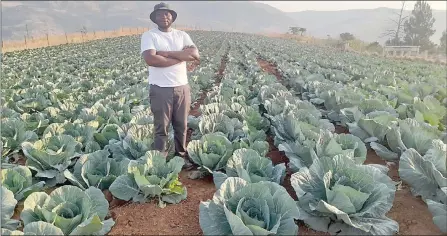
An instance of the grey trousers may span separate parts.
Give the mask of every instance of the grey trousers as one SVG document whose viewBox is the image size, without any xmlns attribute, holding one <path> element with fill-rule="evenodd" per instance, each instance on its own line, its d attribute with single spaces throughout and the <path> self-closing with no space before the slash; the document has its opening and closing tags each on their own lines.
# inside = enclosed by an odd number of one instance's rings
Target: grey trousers
<svg viewBox="0 0 447 236">
<path fill-rule="evenodd" d="M 155 138 L 152 148 L 166 154 L 166 149 L 168 138 L 168 133 L 169 125 L 172 124 L 174 131 L 175 155 L 184 157 L 186 152 L 187 123 L 187 119 L 190 110 L 191 102 L 190 86 L 188 84 L 183 86 L 173 87 L 160 87 L 156 85 L 150 85 L 150 95 L 149 95 L 151 110 L 154 116 Z"/>
</svg>

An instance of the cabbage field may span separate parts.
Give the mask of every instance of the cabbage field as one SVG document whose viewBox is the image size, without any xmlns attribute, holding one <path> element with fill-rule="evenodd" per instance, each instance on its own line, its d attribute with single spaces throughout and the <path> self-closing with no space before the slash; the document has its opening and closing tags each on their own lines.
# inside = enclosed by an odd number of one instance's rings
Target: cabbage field
<svg viewBox="0 0 447 236">
<path fill-rule="evenodd" d="M 190 35 L 201 53 L 201 63 L 189 63 L 188 70 L 193 102 L 188 120 L 188 155 L 197 168 L 190 171 L 182 170 L 184 159 L 174 156 L 173 131 L 171 126 L 168 159 L 152 148 L 154 125 L 149 103 L 147 68 L 140 55 L 140 36 L 129 36 L 15 52 L 3 54 L 1 92 L 2 193 L 1 222 L 2 235 L 112 235 L 137 234 L 272 235 L 342 235 L 447 234 L 447 134 L 446 130 L 447 108 L 446 70 L 441 66 L 427 63 L 385 59 L 329 48 L 298 44 L 290 40 L 238 33 L 191 31 Z"/>
</svg>

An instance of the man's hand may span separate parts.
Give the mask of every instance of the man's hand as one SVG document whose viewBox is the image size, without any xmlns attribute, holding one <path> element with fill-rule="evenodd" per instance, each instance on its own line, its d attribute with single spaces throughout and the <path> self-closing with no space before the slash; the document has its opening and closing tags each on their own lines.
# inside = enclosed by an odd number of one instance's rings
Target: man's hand
<svg viewBox="0 0 447 236">
<path fill-rule="evenodd" d="M 155 49 L 151 49 L 143 52 L 143 57 L 147 65 L 155 67 L 167 67 L 181 63 L 181 61 L 177 59 L 165 57 L 157 54 L 159 53 L 154 50 Z"/>
<path fill-rule="evenodd" d="M 185 46 L 182 51 L 157 51 L 156 54 L 163 57 L 175 59 L 182 61 L 189 61 L 200 60 L 200 57 L 197 48 L 194 46 Z"/>
</svg>

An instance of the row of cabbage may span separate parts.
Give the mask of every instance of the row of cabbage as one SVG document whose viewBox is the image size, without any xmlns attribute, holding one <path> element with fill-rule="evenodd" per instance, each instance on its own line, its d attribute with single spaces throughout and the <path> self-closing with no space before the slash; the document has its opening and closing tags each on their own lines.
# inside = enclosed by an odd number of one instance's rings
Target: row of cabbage
<svg viewBox="0 0 447 236">
<path fill-rule="evenodd" d="M 139 37 L 124 37 L 74 45 L 68 45 L 6 54 L 3 73 L 7 87 L 3 87 L 1 127 L 2 141 L 2 235 L 15 234 L 43 234 L 47 235 L 90 234 L 103 235 L 110 231 L 115 221 L 109 216 L 109 203 L 103 192 L 108 189 L 115 198 L 128 201 L 143 202 L 156 198 L 162 208 L 167 203 L 177 203 L 187 197 L 187 191 L 178 178 L 184 162 L 182 158 L 173 156 L 172 126 L 170 130 L 170 156 L 168 160 L 157 151 L 151 150 L 153 139 L 153 120 L 148 101 L 147 76 L 146 68 L 138 54 Z M 202 56 L 202 63 L 190 74 L 193 102 L 198 98 L 202 90 L 211 86 L 225 48 L 224 39 L 205 37 L 201 32 L 194 32 L 193 37 L 199 46 Z M 26 159 L 24 164 L 11 163 L 13 157 L 22 152 Z M 47 64 L 32 59 L 37 54 L 50 55 Z M 12 218 L 18 205 L 24 207 L 19 211 L 20 219 Z M 20 68 L 27 63 L 31 66 L 26 69 Z"/>
<path fill-rule="evenodd" d="M 265 156 L 270 145 L 266 142 L 266 134 L 270 125 L 269 121 L 259 113 L 259 105 L 254 102 L 258 97 L 255 87 L 268 77 L 261 73 L 254 60 L 252 70 L 260 76 L 248 77 L 245 73 L 245 68 L 241 68 L 242 58 L 240 54 L 237 41 L 231 40 L 231 45 L 222 81 L 218 84 L 207 94 L 207 98 L 200 107 L 202 115 L 190 121 L 190 125 L 194 130 L 191 141 L 188 146 L 188 153 L 193 162 L 197 163 L 199 174 L 191 178 L 201 177 L 205 175 L 212 175 L 217 189 L 212 200 L 201 202 L 199 219 L 202 230 L 205 235 L 239 235 L 278 234 L 297 235 L 298 229 L 294 222 L 294 218 L 298 218 L 298 211 L 293 200 L 280 184 L 284 181 L 286 164 L 273 165 L 272 161 Z"/>
<path fill-rule="evenodd" d="M 366 148 L 364 143 L 354 135 L 344 134 L 338 135 L 333 133 L 334 125 L 322 118 L 321 112 L 312 104 L 294 96 L 272 76 L 262 72 L 257 62 L 255 53 L 243 45 L 244 36 L 232 35 L 232 44 L 224 78 L 201 107 L 203 115 L 198 119 L 190 121 L 195 130 L 196 139 L 188 145 L 188 154 L 204 173 L 212 174 L 217 190 L 212 200 L 200 203 L 200 225 L 205 235 L 228 234 L 238 235 L 279 234 L 296 235 L 299 231 L 294 219 L 301 219 L 313 229 L 338 234 L 392 234 L 398 232 L 398 223 L 384 216 L 392 206 L 396 188 L 394 183 L 387 175 L 387 167 L 377 165 L 360 165 L 366 160 Z M 268 150 L 266 135 L 271 132 L 274 136 L 275 145 L 285 152 L 290 160 L 288 166 L 292 174 L 291 181 L 299 200 L 294 201 L 283 186 L 286 169 L 284 162 L 273 166 L 272 161 L 265 156 Z"/>
<path fill-rule="evenodd" d="M 401 179 L 410 185 L 414 196 L 421 196 L 428 206 L 433 215 L 433 220 L 442 232 L 447 232 L 445 224 L 447 220 L 447 136 L 444 129 L 446 118 L 447 105 L 445 79 L 446 75 L 442 68 L 433 65 L 409 63 L 407 64 L 375 58 L 369 58 L 349 53 L 343 54 L 311 47 L 307 48 L 299 45 L 293 46 L 285 41 L 260 38 L 256 41 L 247 40 L 247 45 L 278 66 L 288 88 L 303 99 L 311 102 L 317 106 L 323 115 L 333 122 L 348 128 L 350 133 L 358 137 L 367 144 L 382 158 L 388 161 L 399 162 L 399 174 Z M 264 49 L 267 43 L 275 50 Z"/>
</svg>

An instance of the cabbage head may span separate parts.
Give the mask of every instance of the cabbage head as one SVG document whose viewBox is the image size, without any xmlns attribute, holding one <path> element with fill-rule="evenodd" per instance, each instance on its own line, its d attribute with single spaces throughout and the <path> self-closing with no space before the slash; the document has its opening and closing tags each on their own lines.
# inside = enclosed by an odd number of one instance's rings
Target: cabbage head
<svg viewBox="0 0 447 236">
<path fill-rule="evenodd" d="M 386 160 L 398 160 L 404 151 L 411 148 L 418 152 L 419 154 L 424 155 L 432 146 L 432 140 L 441 138 L 442 134 L 437 128 L 411 118 L 406 118 L 408 119 L 398 121 L 399 126 L 394 126 L 390 128 L 385 137 L 387 141 L 382 144 L 374 142 L 371 142 L 371 148 L 374 149 L 377 155 Z"/>
<path fill-rule="evenodd" d="M 366 143 L 373 142 L 383 143 L 385 139 L 385 135 L 391 130 L 391 127 L 398 125 L 398 119 L 396 114 L 390 113 L 386 111 L 374 111 L 376 112 L 371 112 L 363 116 L 357 117 L 355 121 L 348 123 L 347 124 L 349 128 L 349 132 L 354 135 L 358 137 Z"/>
<path fill-rule="evenodd" d="M 199 122 L 199 130 L 193 133 L 193 138 L 199 138 L 204 135 L 207 134 L 215 133 L 219 132 L 225 134 L 227 138 L 231 141 L 235 140 L 242 137 L 246 136 L 245 132 L 243 130 L 244 126 L 245 125 L 236 118 L 230 118 L 224 114 L 220 113 L 216 113 L 218 114 L 203 115 Z"/>
<path fill-rule="evenodd" d="M 2 153 L 2 157 L 6 157 L 8 155 L 18 152 L 21 148 L 21 144 L 25 142 L 34 142 L 39 138 L 35 132 L 26 130 L 26 123 L 19 119 L 15 118 L 9 118 L 7 119 L 1 119 L 1 133 Z"/>
<path fill-rule="evenodd" d="M 11 168 L 1 170 L 1 182 L 3 186 L 12 191 L 16 200 L 19 201 L 26 197 L 33 192 L 38 191 L 44 187 L 45 181 L 40 181 L 34 184 L 33 181 L 32 174 L 29 168 L 25 166 L 18 165 Z"/>
<path fill-rule="evenodd" d="M 36 177 L 44 179 L 49 187 L 54 186 L 59 183 L 64 183 L 66 180 L 63 174 L 64 170 L 68 168 L 72 163 L 72 159 L 80 155 L 82 144 L 69 135 L 62 134 L 60 135 L 47 137 L 33 143 L 25 142 L 21 145 L 25 156 L 27 157 L 26 164 L 30 169 L 37 171 Z"/>
<path fill-rule="evenodd" d="M 33 222 L 28 224 L 23 228 L 23 232 L 18 230 L 15 230 L 1 229 L 1 235 L 6 235 L 4 236 L 11 235 L 60 235 L 64 235 L 61 229 L 53 225 L 53 224 L 41 221 L 37 221 L 39 222 Z"/>
<path fill-rule="evenodd" d="M 241 148 L 235 151 L 232 156 L 228 161 L 226 166 L 225 173 L 219 172 L 213 172 L 214 182 L 218 189 L 222 183 L 229 177 L 238 177 L 243 179 L 249 183 L 254 183 L 264 181 L 269 181 L 281 184 L 284 180 L 286 168 L 284 163 L 279 164 L 275 166 L 272 163 L 270 159 L 263 156 L 260 156 L 258 152 L 252 149 Z"/>
<path fill-rule="evenodd" d="M 298 227 L 295 223 L 294 220 L 299 218 L 300 213 L 295 202 L 285 189 L 276 183 L 268 181 L 263 181 L 256 183 L 250 183 L 241 178 L 235 177 L 230 177 L 224 181 L 211 200 L 200 203 L 199 222 L 204 235 L 298 235 Z"/>
<path fill-rule="evenodd" d="M 123 130 L 124 133 L 119 133 L 119 140 L 112 138 L 109 142 L 104 148 L 108 150 L 112 153 L 113 158 L 119 161 L 125 159 L 131 159 L 135 160 L 145 155 L 147 151 L 151 150 L 154 141 L 153 130 L 154 132 L 153 124 L 143 125 L 137 125 L 133 124 L 129 125 L 127 130 Z"/>
<path fill-rule="evenodd" d="M 428 199 L 426 202 L 429 210 L 433 216 L 433 221 L 436 226 L 444 233 L 447 233 L 447 223 L 446 225 L 447 219 L 447 203 L 441 203 Z M 447 187 L 443 189 L 443 193 L 447 195 Z"/>
<path fill-rule="evenodd" d="M 16 207 L 18 201 L 14 198 L 14 193 L 8 189 L 4 186 L 1 186 L 1 226 L 2 232 L 4 229 L 9 230 L 14 230 L 18 228 L 20 224 L 20 221 L 13 219 L 11 219 L 14 214 L 14 211 Z"/>
<path fill-rule="evenodd" d="M 309 168 L 305 167 L 302 168 L 291 176 L 291 184 L 297 194 L 299 211 L 300 210 L 300 220 L 302 220 L 314 230 L 344 235 L 348 234 L 359 235 L 392 235 L 398 232 L 399 227 L 398 223 L 386 217 L 386 215 L 391 208 L 393 203 L 396 188 L 392 180 L 377 167 L 366 165 L 359 165 L 350 159 L 341 154 L 333 157 L 325 157 L 315 160 Z"/>
<path fill-rule="evenodd" d="M 332 157 L 340 154 L 344 154 L 358 164 L 362 164 L 366 160 L 367 150 L 365 144 L 357 137 L 351 134 L 340 134 L 332 133 L 327 130 L 321 130 L 317 140 L 308 139 L 304 136 L 302 136 L 294 142 L 288 142 L 280 144 L 277 148 L 281 151 L 285 151 L 286 156 L 290 159 L 289 166 L 293 173 L 297 171 L 302 167 L 310 167 L 314 159 L 320 158 L 326 156 Z"/>
<path fill-rule="evenodd" d="M 436 140 L 432 140 L 431 148 L 423 156 L 413 148 L 408 149 L 403 153 L 399 162 L 399 174 L 400 178 L 411 186 L 412 193 L 416 196 L 421 196 L 423 200 L 428 199 L 447 204 L 447 181 L 447 145 L 437 138 Z"/>
<path fill-rule="evenodd" d="M 199 140 L 193 140 L 188 144 L 187 149 L 188 154 L 192 161 L 198 165 L 200 170 L 211 173 L 218 170 L 224 168 L 228 160 L 233 153 L 233 147 L 232 143 L 228 140 L 225 134 L 219 132 L 215 133 L 206 134 Z"/>
<path fill-rule="evenodd" d="M 176 156 L 168 161 L 167 160 L 162 153 L 156 150 L 152 150 L 147 152 L 144 156 L 136 160 L 131 160 L 128 165 L 128 172 L 117 177 L 114 182 L 110 185 L 109 189 L 114 197 L 127 201 L 131 200 L 135 202 L 139 202 L 143 203 L 152 198 L 157 197 L 159 201 L 159 206 L 163 208 L 165 202 L 173 204 L 176 204 L 187 198 L 187 191 L 186 189 L 179 180 L 179 174 L 184 164 L 183 158 Z"/>
<path fill-rule="evenodd" d="M 102 149 L 99 145 L 94 139 L 95 128 L 87 124 L 77 123 L 73 123 L 66 121 L 62 123 L 52 123 L 45 129 L 43 133 L 43 137 L 46 138 L 53 136 L 61 135 L 63 134 L 72 136 L 77 142 L 81 143 L 82 147 L 82 151 L 85 153 L 93 152 Z"/>
<path fill-rule="evenodd" d="M 45 222 L 50 223 L 61 230 L 64 235 L 104 235 L 109 232 L 115 223 L 112 218 L 105 220 L 109 212 L 109 204 L 101 190 L 91 187 L 84 191 L 76 186 L 65 185 L 54 190 L 49 195 L 44 192 L 35 192 L 29 195 L 24 202 L 24 207 L 20 217 L 23 222 L 25 227 L 34 222 Z"/>
<path fill-rule="evenodd" d="M 421 196 L 423 200 L 427 203 L 428 208 L 432 214 L 434 223 L 443 233 L 447 233 L 446 220 L 447 222 L 447 145 L 437 138 L 428 146 L 432 147 L 426 151 L 425 155 L 422 155 L 413 148 L 407 149 L 402 155 L 399 162 L 399 175 L 401 179 L 410 185 L 413 195 L 417 196 Z"/>
<path fill-rule="evenodd" d="M 91 186 L 97 187 L 102 190 L 108 189 L 109 187 L 117 177 L 127 172 L 127 167 L 130 160 L 126 159 L 119 161 L 109 157 L 110 154 L 108 150 L 100 150 L 95 152 L 87 154 L 82 155 L 77 161 L 73 168 L 72 172 L 67 169 L 64 172 L 64 176 L 74 185 L 84 190 Z"/>
</svg>

